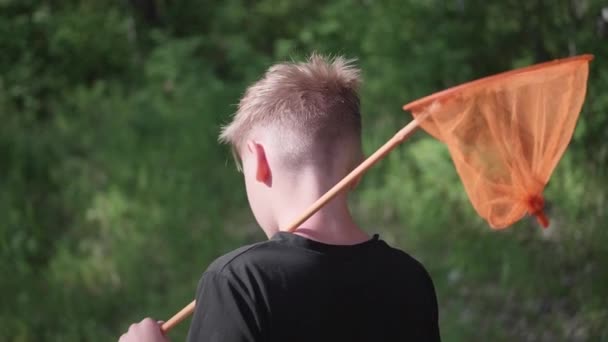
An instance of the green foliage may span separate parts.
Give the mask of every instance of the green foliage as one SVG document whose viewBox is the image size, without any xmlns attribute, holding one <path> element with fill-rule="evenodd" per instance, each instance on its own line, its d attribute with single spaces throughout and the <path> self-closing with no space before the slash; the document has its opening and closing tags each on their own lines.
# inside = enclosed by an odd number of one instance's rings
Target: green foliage
<svg viewBox="0 0 608 342">
<path fill-rule="evenodd" d="M 551 229 L 542 232 L 532 220 L 525 220 L 509 230 L 492 232 L 471 207 L 445 147 L 421 132 L 368 173 L 352 203 L 360 221 L 425 262 L 433 277 L 439 294 L 442 335 L 446 341 L 525 340 L 608 340 L 608 275 L 608 232 L 603 228 L 608 219 L 608 130 L 608 66 L 608 23 L 601 29 L 602 0 L 526 1 L 439 0 L 298 2 L 272 0 L 184 1 L 4 1 L 0 3 L 0 131 L 0 288 L 5 295 L 0 305 L 0 334 L 6 341 L 99 341 L 116 339 L 129 324 L 146 316 L 167 318 L 193 297 L 199 275 L 213 258 L 245 242 L 261 239 L 249 214 L 242 186 L 228 151 L 215 143 L 221 124 L 227 121 L 245 87 L 276 60 L 299 58 L 313 51 L 357 57 L 364 73 L 363 95 L 365 150 L 372 152 L 410 118 L 399 109 L 408 101 L 458 83 L 516 67 L 578 53 L 593 53 L 587 100 L 570 149 L 555 172 L 546 193 L 550 203 Z M 185 337 L 187 323 L 172 333 L 175 341 Z"/>
</svg>

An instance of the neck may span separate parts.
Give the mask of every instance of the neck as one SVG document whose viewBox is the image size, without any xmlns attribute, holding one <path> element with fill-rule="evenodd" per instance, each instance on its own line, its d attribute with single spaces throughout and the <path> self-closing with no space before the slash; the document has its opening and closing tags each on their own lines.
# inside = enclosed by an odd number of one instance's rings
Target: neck
<svg viewBox="0 0 608 342">
<path fill-rule="evenodd" d="M 347 204 L 347 193 L 342 193 L 328 203 L 293 231 L 296 234 L 321 242 L 329 244 L 347 245 L 359 243 L 369 239 L 369 235 L 359 228 L 352 217 Z M 281 230 L 286 230 L 290 224 L 306 210 L 335 183 L 327 180 L 324 185 L 319 179 L 327 179 L 327 177 L 317 177 L 313 174 L 305 174 L 299 173 L 296 180 L 289 180 L 285 182 L 286 187 L 282 193 L 286 195 L 279 199 L 276 208 L 278 213 L 277 222 Z"/>
</svg>

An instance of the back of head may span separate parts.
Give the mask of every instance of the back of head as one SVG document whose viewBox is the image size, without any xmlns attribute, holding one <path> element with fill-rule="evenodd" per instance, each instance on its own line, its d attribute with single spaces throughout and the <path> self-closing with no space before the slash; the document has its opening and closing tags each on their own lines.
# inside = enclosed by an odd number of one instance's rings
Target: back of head
<svg viewBox="0 0 608 342">
<path fill-rule="evenodd" d="M 269 68 L 263 77 L 248 88 L 240 102 L 238 109 L 231 123 L 223 128 L 220 140 L 232 145 L 237 157 L 247 140 L 264 135 L 277 154 L 277 160 L 287 168 L 295 170 L 305 167 L 330 168 L 333 174 L 342 176 L 355 166 L 361 159 L 361 126 L 360 103 L 357 91 L 360 83 L 360 71 L 353 66 L 352 62 L 341 57 L 329 58 L 314 54 L 307 61 L 298 63 L 294 62 L 277 64 Z"/>
</svg>

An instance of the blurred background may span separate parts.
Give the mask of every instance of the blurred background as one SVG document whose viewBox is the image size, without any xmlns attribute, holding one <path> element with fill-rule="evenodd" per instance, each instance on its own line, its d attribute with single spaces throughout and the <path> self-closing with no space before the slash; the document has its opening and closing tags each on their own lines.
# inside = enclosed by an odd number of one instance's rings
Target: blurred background
<svg viewBox="0 0 608 342">
<path fill-rule="evenodd" d="M 274 62 L 301 58 L 313 51 L 356 57 L 363 71 L 364 146 L 369 154 L 412 118 L 400 108 L 409 101 L 456 84 L 525 65 L 583 53 L 593 53 L 587 99 L 571 144 L 546 190 L 552 226 L 544 231 L 530 218 L 505 231 L 493 231 L 473 211 L 445 147 L 421 131 L 367 174 L 351 203 L 361 225 L 421 260 L 432 274 L 438 293 L 442 336 L 445 341 L 608 341 L 608 2 L 597 0 L 384 0 L 286 1 L 84 0 L 60 1 L 0 0 L 0 326 L 1 341 L 114 341 L 131 323 L 147 316 L 165 320 L 193 298 L 199 277 L 212 259 L 238 246 L 264 239 L 249 211 L 240 174 L 236 170 L 228 149 L 215 143 L 221 124 L 227 122 L 244 90 Z M 185 338 L 188 321 L 171 333 L 176 342 Z"/>
</svg>

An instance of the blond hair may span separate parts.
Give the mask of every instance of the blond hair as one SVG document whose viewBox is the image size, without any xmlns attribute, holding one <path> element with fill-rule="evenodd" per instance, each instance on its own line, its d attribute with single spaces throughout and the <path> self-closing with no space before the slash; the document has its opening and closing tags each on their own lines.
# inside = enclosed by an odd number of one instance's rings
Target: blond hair
<svg viewBox="0 0 608 342">
<path fill-rule="evenodd" d="M 322 150 L 327 154 L 338 153 L 340 148 L 349 153 L 354 150 L 358 161 L 361 154 L 361 120 L 358 90 L 360 83 L 360 72 L 353 64 L 353 60 L 347 60 L 342 57 L 331 58 L 313 54 L 304 62 L 281 63 L 270 67 L 263 77 L 247 89 L 241 100 L 231 123 L 223 127 L 219 140 L 232 145 L 238 156 L 238 151 L 254 129 L 262 129 L 272 131 L 281 147 L 286 162 L 298 164 L 305 160 L 320 160 L 312 155 Z"/>
</svg>

